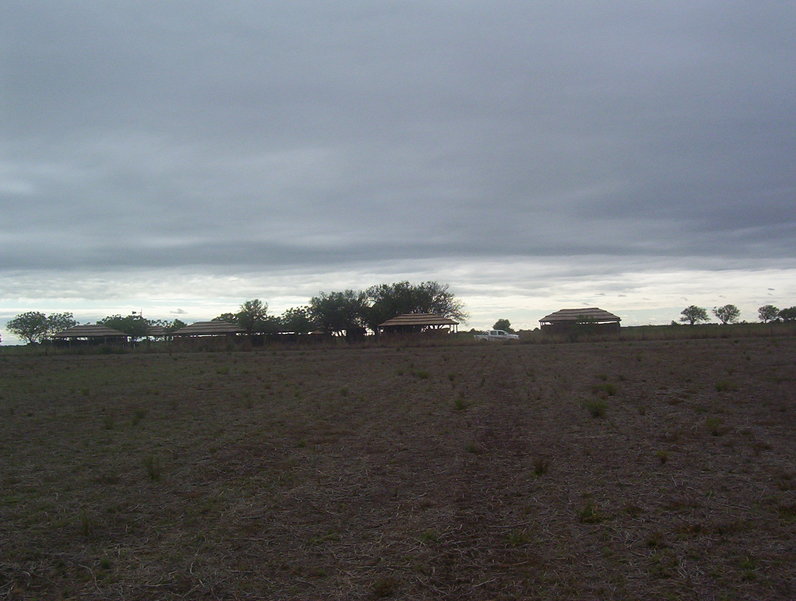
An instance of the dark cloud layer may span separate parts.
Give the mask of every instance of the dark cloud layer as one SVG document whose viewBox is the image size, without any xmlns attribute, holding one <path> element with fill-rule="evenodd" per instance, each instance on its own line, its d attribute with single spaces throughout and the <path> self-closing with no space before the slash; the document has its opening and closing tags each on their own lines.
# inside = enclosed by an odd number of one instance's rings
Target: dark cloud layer
<svg viewBox="0 0 796 601">
<path fill-rule="evenodd" d="M 2 133 L 0 140 L 0 197 L 3 203 L 2 270 L 193 266 L 224 270 L 257 265 L 325 269 L 346 264 L 421 259 L 460 260 L 497 257 L 615 257 L 604 268 L 620 270 L 635 256 L 670 257 L 674 266 L 687 257 L 712 261 L 719 257 L 739 268 L 759 260 L 791 261 L 796 229 L 796 178 L 791 164 L 796 150 L 796 80 L 791 75 L 796 49 L 791 29 L 796 7 L 782 2 L 570 2 L 546 4 L 523 2 L 286 2 L 63 3 L 10 2 L 1 23 Z"/>
</svg>

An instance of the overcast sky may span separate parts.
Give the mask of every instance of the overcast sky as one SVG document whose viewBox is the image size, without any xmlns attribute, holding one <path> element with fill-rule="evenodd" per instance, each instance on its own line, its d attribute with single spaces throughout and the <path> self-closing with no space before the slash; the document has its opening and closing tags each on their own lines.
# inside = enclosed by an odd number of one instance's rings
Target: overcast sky
<svg viewBox="0 0 796 601">
<path fill-rule="evenodd" d="M 318 293 L 406 279 L 446 281 L 468 307 L 471 326 L 484 327 L 505 316 L 517 327 L 536 327 L 539 318 L 559 308 L 596 305 L 621 315 L 626 323 L 669 323 L 687 305 L 737 304 L 750 322 L 761 304 L 796 305 L 796 35 L 796 2 L 708 1 L 375 1 L 191 2 L 6 0 L 0 16 L 0 323 L 25 310 L 72 311 L 81 322 L 138 309 L 153 318 L 209 319 L 254 297 L 268 301 L 275 314 Z"/>
</svg>

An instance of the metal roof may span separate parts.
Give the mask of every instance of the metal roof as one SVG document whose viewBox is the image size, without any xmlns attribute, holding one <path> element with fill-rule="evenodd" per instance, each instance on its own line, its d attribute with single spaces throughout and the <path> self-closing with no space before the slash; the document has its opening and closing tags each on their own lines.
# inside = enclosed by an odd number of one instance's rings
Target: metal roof
<svg viewBox="0 0 796 601">
<path fill-rule="evenodd" d="M 204 322 L 197 322 L 182 328 L 172 334 L 178 336 L 183 335 L 218 335 L 239 333 L 243 333 L 245 330 L 237 325 L 223 321 L 208 321 Z"/>
<path fill-rule="evenodd" d="M 584 320 L 599 322 L 618 322 L 622 319 L 609 312 L 599 308 L 593 307 L 587 308 L 562 309 L 544 317 L 538 321 L 543 323 L 570 322 Z"/>
<path fill-rule="evenodd" d="M 126 333 L 102 325 L 92 324 L 77 325 L 57 333 L 53 335 L 53 338 L 84 338 L 107 337 L 128 337 Z"/>
<path fill-rule="evenodd" d="M 451 319 L 434 314 L 418 313 L 409 313 L 396 316 L 386 321 L 377 327 L 413 326 L 444 325 L 458 325 L 458 322 Z"/>
</svg>

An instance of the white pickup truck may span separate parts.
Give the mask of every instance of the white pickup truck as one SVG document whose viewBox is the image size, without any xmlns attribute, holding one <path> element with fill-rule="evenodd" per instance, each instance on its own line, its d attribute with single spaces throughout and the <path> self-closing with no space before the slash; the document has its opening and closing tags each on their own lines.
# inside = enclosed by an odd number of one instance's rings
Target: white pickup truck
<svg viewBox="0 0 796 601">
<path fill-rule="evenodd" d="M 503 330 L 490 330 L 488 331 L 475 334 L 474 335 L 475 340 L 494 341 L 498 341 L 519 340 L 519 336 L 516 334 L 511 334 Z"/>
</svg>

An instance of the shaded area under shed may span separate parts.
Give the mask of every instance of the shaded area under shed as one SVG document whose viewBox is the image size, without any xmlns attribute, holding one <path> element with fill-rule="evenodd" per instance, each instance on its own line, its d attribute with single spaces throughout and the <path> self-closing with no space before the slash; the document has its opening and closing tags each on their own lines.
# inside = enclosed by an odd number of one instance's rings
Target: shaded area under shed
<svg viewBox="0 0 796 601">
<path fill-rule="evenodd" d="M 398 334 L 432 332 L 437 333 L 446 333 L 455 332 L 458 325 L 458 322 L 446 317 L 434 314 L 418 313 L 410 313 L 399 315 L 384 322 L 378 326 L 378 334 Z"/>
<path fill-rule="evenodd" d="M 546 316 L 539 320 L 543 332 L 562 333 L 567 333 L 575 331 L 614 332 L 619 332 L 621 318 L 605 310 L 595 307 L 586 308 L 562 309 Z"/>
<path fill-rule="evenodd" d="M 245 330 L 238 325 L 223 321 L 208 321 L 204 322 L 197 322 L 177 330 L 172 335 L 176 337 L 180 336 L 233 336 L 238 334 L 245 333 Z"/>
<path fill-rule="evenodd" d="M 71 342 L 74 341 L 84 341 L 105 343 L 110 342 L 125 342 L 129 339 L 127 334 L 118 330 L 103 325 L 93 324 L 88 324 L 84 325 L 77 325 L 52 335 L 52 339 Z"/>
</svg>

